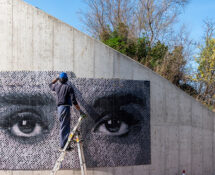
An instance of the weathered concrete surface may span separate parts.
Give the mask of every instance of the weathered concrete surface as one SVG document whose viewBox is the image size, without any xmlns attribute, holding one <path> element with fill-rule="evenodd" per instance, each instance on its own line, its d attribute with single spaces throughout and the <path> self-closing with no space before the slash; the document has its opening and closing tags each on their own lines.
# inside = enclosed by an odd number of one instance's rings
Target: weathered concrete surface
<svg viewBox="0 0 215 175">
<path fill-rule="evenodd" d="M 87 170 L 89 175 L 180 175 L 184 168 L 187 175 L 213 175 L 215 171 L 215 154 L 214 150 L 215 142 L 215 130 L 214 114 L 192 98 L 164 79 L 147 68 L 143 66 L 94 39 L 86 35 L 66 24 L 20 0 L 0 0 L 0 71 L 18 71 L 16 70 L 47 71 L 51 70 L 60 71 L 73 71 L 76 77 L 99 78 L 115 78 L 141 80 L 150 80 L 151 86 L 151 165 L 126 167 L 106 168 L 99 168 Z M 48 175 L 51 171 L 0 171 L 0 175 Z M 59 175 L 80 175 L 80 170 L 64 170 L 59 172 Z"/>
</svg>

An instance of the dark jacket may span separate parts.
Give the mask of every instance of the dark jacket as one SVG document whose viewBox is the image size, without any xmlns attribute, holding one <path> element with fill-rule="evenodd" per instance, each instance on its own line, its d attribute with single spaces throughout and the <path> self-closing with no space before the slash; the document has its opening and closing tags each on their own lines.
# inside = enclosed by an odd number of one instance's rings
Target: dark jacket
<svg viewBox="0 0 215 175">
<path fill-rule="evenodd" d="M 55 84 L 51 83 L 50 85 L 49 83 L 49 86 L 51 90 L 56 92 L 57 96 L 57 106 L 64 105 L 68 105 L 72 106 L 72 104 L 77 105 L 77 103 L 73 88 L 69 85 L 68 84 L 56 83 Z"/>
</svg>

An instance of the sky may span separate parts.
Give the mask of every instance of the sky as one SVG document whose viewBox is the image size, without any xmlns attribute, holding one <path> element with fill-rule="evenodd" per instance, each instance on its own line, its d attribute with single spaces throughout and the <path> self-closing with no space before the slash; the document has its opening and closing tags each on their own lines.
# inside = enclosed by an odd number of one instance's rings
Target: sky
<svg viewBox="0 0 215 175">
<path fill-rule="evenodd" d="M 70 25 L 83 32 L 85 32 L 84 27 L 82 24 L 82 23 L 80 20 L 80 15 L 79 13 L 81 9 L 85 9 L 87 8 L 83 0 L 23 0 L 26 2 L 40 9 L 53 16 Z"/>
<path fill-rule="evenodd" d="M 53 16 L 83 32 L 86 33 L 86 31 L 80 19 L 80 10 L 86 9 L 87 11 L 87 7 L 83 0 L 23 0 L 28 3 L 33 5 Z M 200 41 L 203 35 L 204 30 L 203 21 L 206 19 L 211 19 L 215 21 L 215 0 L 190 0 L 189 4 L 186 7 L 182 13 L 179 18 L 179 23 L 180 25 L 185 24 L 190 35 L 190 38 L 196 41 Z"/>
<path fill-rule="evenodd" d="M 188 30 L 190 34 L 192 39 L 197 40 L 199 41 L 202 37 L 204 32 L 204 25 L 203 21 L 207 19 L 214 20 L 215 22 L 215 12 L 214 14 L 215 6 L 215 0 L 190 0 L 189 4 L 186 7 L 183 13 L 179 18 L 180 22 L 181 23 L 185 24 L 188 28 Z"/>
</svg>

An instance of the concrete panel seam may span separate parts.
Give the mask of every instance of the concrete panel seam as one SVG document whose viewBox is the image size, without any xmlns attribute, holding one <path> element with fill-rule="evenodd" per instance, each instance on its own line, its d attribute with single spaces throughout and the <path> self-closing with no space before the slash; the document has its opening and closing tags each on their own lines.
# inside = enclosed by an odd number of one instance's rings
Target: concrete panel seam
<svg viewBox="0 0 215 175">
<path fill-rule="evenodd" d="M 74 34 L 74 30 L 72 30 L 73 40 L 72 38 L 73 51 L 72 55 L 73 55 L 72 61 L 73 65 L 73 73 L 75 70 L 75 50 L 74 47 L 75 49 L 74 45 L 75 40 L 74 42 L 75 38 L 74 40 L 75 37 Z"/>
<path fill-rule="evenodd" d="M 93 78 L 95 78 L 95 39 L 93 43 L 94 44 L 93 51 Z"/>
<path fill-rule="evenodd" d="M 204 171 L 203 173 L 204 169 L 203 163 L 204 160 L 204 147 L 203 140 L 204 142 L 203 137 L 203 132 L 204 134 L 203 129 L 203 120 L 202 122 L 202 128 L 201 132 L 202 132 L 201 138 L 202 150 L 202 158 L 201 162 L 203 162 L 201 164 L 202 168 L 202 175 L 204 175 Z M 202 121 L 203 119 L 203 111 L 205 110 L 202 110 Z"/>
<path fill-rule="evenodd" d="M 180 152 L 181 148 L 180 139 L 180 135 L 179 122 L 180 118 L 179 120 L 179 111 L 177 113 L 178 117 L 178 121 L 177 125 L 178 131 L 178 140 L 177 138 L 178 146 L 178 172 L 179 174 L 181 170 L 180 169 L 180 162 L 181 156 Z M 177 110 L 179 110 L 179 109 L 178 107 Z"/>
<path fill-rule="evenodd" d="M 34 12 L 33 10 L 32 17 L 32 53 L 31 64 L 33 67 L 34 63 Z"/>
<path fill-rule="evenodd" d="M 191 154 L 190 157 L 191 155 L 190 159 L 191 163 L 190 161 L 191 167 L 190 168 L 191 172 L 193 172 L 192 169 L 192 164 L 193 160 L 192 153 L 193 152 L 192 147 L 192 141 L 193 137 L 192 132 L 193 132 L 192 123 L 193 123 L 192 118 L 192 109 L 193 111 L 192 107 L 193 109 L 192 100 L 191 103 L 191 141 L 190 154 Z"/>
<path fill-rule="evenodd" d="M 11 41 L 12 39 L 11 44 L 12 54 L 12 58 L 10 58 L 11 62 L 12 63 L 10 63 L 13 71 L 14 66 L 13 61 L 12 61 L 14 58 L 14 54 L 13 50 L 14 48 L 13 47 L 14 43 L 13 45 L 14 35 L 13 36 L 14 31 L 13 30 L 14 24 L 13 20 L 14 10 L 13 5 L 14 7 L 14 1 L 13 3 L 14 0 L 11 1 L 12 5 L 12 32 Z M 11 61 L 11 59 L 12 59 L 12 60 Z"/>
<path fill-rule="evenodd" d="M 55 26 L 53 25 L 55 24 L 53 21 L 53 23 L 52 26 L 53 24 L 52 29 L 52 62 L 51 60 L 52 67 L 52 71 L 54 71 L 54 67 L 55 63 L 54 65 L 55 58 L 54 60 L 55 50 L 54 52 L 55 48 L 54 50 L 55 36 L 55 32 L 54 34 L 55 30 Z"/>
<path fill-rule="evenodd" d="M 113 57 L 113 61 L 112 65 L 113 67 L 112 78 L 116 77 L 115 76 L 115 60 L 114 62 L 115 58 L 116 55 L 114 51 Z M 111 52 L 111 49 L 109 49 L 109 52 Z"/>
<path fill-rule="evenodd" d="M 214 119 L 215 121 L 214 115 L 212 116 L 213 120 L 213 130 L 212 128 L 213 134 L 212 147 L 212 156 L 213 154 L 212 161 L 212 165 L 214 165 L 215 162 L 214 157 L 215 159 L 214 152 L 214 145 L 215 147 L 214 142 L 215 142 L 214 137 L 215 133 L 214 132 Z M 214 173 L 215 171 L 215 166 L 213 166 L 213 171 Z"/>
</svg>

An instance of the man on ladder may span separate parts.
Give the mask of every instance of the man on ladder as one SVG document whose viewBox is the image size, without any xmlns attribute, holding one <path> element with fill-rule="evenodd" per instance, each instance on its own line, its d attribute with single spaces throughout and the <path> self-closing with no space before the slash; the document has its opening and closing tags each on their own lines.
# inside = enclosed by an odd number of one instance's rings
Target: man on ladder
<svg viewBox="0 0 215 175">
<path fill-rule="evenodd" d="M 63 151 L 63 149 L 68 139 L 70 132 L 70 108 L 72 105 L 72 104 L 77 108 L 75 109 L 79 110 L 81 115 L 85 115 L 81 113 L 80 108 L 76 100 L 76 99 L 73 88 L 69 85 L 67 84 L 68 78 L 67 74 L 63 72 L 61 73 L 60 73 L 59 77 L 52 81 L 53 82 L 49 84 L 50 89 L 55 92 L 56 92 L 57 98 L 57 103 L 58 115 L 60 122 L 60 151 Z M 72 147 L 68 146 L 65 150 L 70 151 Z M 60 83 L 55 83 L 59 80 Z"/>
<path fill-rule="evenodd" d="M 51 90 L 56 92 L 57 96 L 57 100 L 58 112 L 60 123 L 60 149 L 61 153 L 55 164 L 55 165 L 51 173 L 51 175 L 56 175 L 57 172 L 60 168 L 62 161 L 63 161 L 66 154 L 66 151 L 70 151 L 72 148 L 70 147 L 70 143 L 71 141 L 75 141 L 77 143 L 80 162 L 80 164 L 82 175 L 86 175 L 86 166 L 84 157 L 82 144 L 80 142 L 79 134 L 77 130 L 81 123 L 82 119 L 86 117 L 86 116 L 80 109 L 80 107 L 77 102 L 76 99 L 73 88 L 69 85 L 67 84 L 68 78 L 66 73 L 62 72 L 61 74 L 60 72 L 59 78 L 57 78 L 50 83 L 49 86 Z M 73 105 L 71 104 L 75 105 L 76 109 L 80 112 L 80 116 L 77 123 L 73 129 L 71 133 L 70 132 L 70 107 Z M 59 79 L 60 83 L 56 85 L 56 83 Z"/>
</svg>

